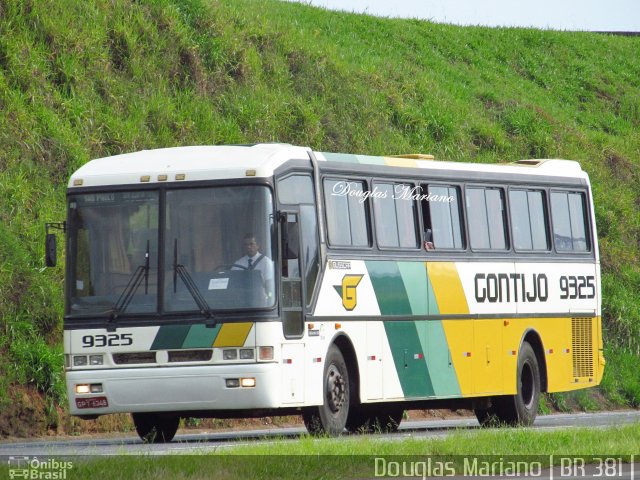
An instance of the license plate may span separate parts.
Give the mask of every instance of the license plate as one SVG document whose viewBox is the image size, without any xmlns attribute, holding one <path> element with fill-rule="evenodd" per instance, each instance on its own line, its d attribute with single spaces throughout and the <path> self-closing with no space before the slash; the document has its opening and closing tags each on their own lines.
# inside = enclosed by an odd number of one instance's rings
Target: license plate
<svg viewBox="0 0 640 480">
<path fill-rule="evenodd" d="M 107 397 L 102 396 L 100 397 L 76 398 L 76 405 L 78 409 L 97 408 L 101 408 L 108 407 Z"/>
</svg>

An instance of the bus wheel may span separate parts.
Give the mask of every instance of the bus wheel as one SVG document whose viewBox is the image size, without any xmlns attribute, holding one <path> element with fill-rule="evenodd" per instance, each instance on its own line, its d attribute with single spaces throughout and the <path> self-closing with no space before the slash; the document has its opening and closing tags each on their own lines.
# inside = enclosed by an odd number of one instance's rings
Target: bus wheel
<svg viewBox="0 0 640 480">
<path fill-rule="evenodd" d="M 484 427 L 498 426 L 502 424 L 513 426 L 528 426 L 532 425 L 537 414 L 541 388 L 540 371 L 537 358 L 529 342 L 524 342 L 519 352 L 517 370 L 517 394 L 512 396 L 501 396 L 493 398 L 491 407 L 474 410 L 479 423 Z"/>
<path fill-rule="evenodd" d="M 495 407 L 498 419 L 501 423 L 513 426 L 528 426 L 532 425 L 537 414 L 541 387 L 540 372 L 536 356 L 531 346 L 528 342 L 524 342 L 520 350 L 518 358 L 516 383 L 517 381 L 517 391 L 516 395 L 510 396 L 498 397 L 494 399 L 496 402 Z"/>
<path fill-rule="evenodd" d="M 513 405 L 514 415 L 511 423 L 527 426 L 532 425 L 536 417 L 538 409 L 541 388 L 540 371 L 537 359 L 532 347 L 528 342 L 524 342 L 521 348 L 518 360 L 517 393 L 513 398 Z"/>
<path fill-rule="evenodd" d="M 316 435 L 321 434 L 336 436 L 342 433 L 346 425 L 349 412 L 350 395 L 349 382 L 349 376 L 345 361 L 340 351 L 335 345 L 331 345 L 327 354 L 324 372 L 324 383 L 323 387 L 324 395 L 324 401 L 322 406 L 303 409 L 303 419 L 309 433 Z"/>
<path fill-rule="evenodd" d="M 177 431 L 179 424 L 179 417 L 165 417 L 159 414 L 149 413 L 132 413 L 133 421 L 137 432 L 140 438 L 146 443 L 168 443 L 173 439 Z"/>
</svg>

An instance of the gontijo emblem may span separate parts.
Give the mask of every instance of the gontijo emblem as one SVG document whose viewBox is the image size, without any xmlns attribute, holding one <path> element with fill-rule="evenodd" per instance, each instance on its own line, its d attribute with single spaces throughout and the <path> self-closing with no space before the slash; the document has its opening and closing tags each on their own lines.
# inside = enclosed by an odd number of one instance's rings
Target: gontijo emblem
<svg viewBox="0 0 640 480">
<path fill-rule="evenodd" d="M 342 298 L 342 302 L 343 306 L 347 311 L 351 311 L 355 309 L 357 305 L 357 287 L 364 275 L 352 274 L 347 274 L 343 277 L 341 285 L 334 285 L 334 287 L 338 293 Z"/>
</svg>

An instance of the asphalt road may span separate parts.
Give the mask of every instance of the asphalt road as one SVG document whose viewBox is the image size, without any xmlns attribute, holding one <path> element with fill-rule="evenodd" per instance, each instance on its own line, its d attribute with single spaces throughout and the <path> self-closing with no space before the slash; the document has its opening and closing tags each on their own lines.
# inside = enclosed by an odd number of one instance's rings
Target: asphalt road
<svg viewBox="0 0 640 480">
<path fill-rule="evenodd" d="M 230 432 L 204 432 L 192 433 L 188 430 L 181 430 L 170 444 L 151 445 L 143 444 L 137 436 L 129 435 L 118 437 L 108 437 L 56 438 L 49 440 L 26 440 L 6 442 L 0 442 L 0 457 L 73 456 L 134 455 L 138 454 L 155 455 L 205 453 L 250 443 L 288 440 L 294 441 L 307 432 L 303 427 L 296 427 Z M 546 429 L 613 426 L 640 422 L 640 411 L 618 411 L 619 412 L 561 414 L 538 416 L 533 427 Z M 403 439 L 411 437 L 439 437 L 447 435 L 454 430 L 464 428 L 471 429 L 480 427 L 474 417 L 459 419 L 447 420 L 403 421 L 397 433 L 386 435 L 392 439 Z"/>
</svg>

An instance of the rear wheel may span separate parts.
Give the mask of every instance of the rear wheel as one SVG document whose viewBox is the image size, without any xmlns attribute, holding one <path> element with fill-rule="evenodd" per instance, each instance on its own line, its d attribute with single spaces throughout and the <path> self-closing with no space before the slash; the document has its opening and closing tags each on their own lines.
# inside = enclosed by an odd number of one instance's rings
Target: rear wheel
<svg viewBox="0 0 640 480">
<path fill-rule="evenodd" d="M 513 402 L 514 420 L 516 424 L 527 426 L 532 425 L 536 417 L 538 410 L 541 386 L 540 371 L 537 358 L 530 343 L 524 342 L 521 349 L 518 360 L 517 394 L 512 398 Z"/>
<path fill-rule="evenodd" d="M 155 413 L 133 413 L 132 416 L 136 430 L 140 438 L 146 443 L 168 443 L 173 439 L 177 431 L 179 424 L 179 417 L 173 416 L 165 416 Z"/>
<path fill-rule="evenodd" d="M 303 411 L 303 420 L 309 433 L 316 435 L 321 434 L 336 436 L 342 433 L 346 425 L 349 412 L 350 396 L 351 395 L 348 369 L 341 353 L 337 346 L 331 345 L 327 355 L 324 372 L 324 383 L 323 387 L 324 395 L 323 405 L 316 407 L 309 407 Z"/>
<path fill-rule="evenodd" d="M 497 397 L 493 398 L 491 407 L 484 409 L 475 409 L 476 416 L 482 426 L 495 426 L 500 424 L 529 426 L 533 424 L 537 414 L 541 389 L 540 370 L 536 355 L 531 346 L 528 342 L 524 342 L 519 352 L 517 370 L 517 395 Z"/>
</svg>

